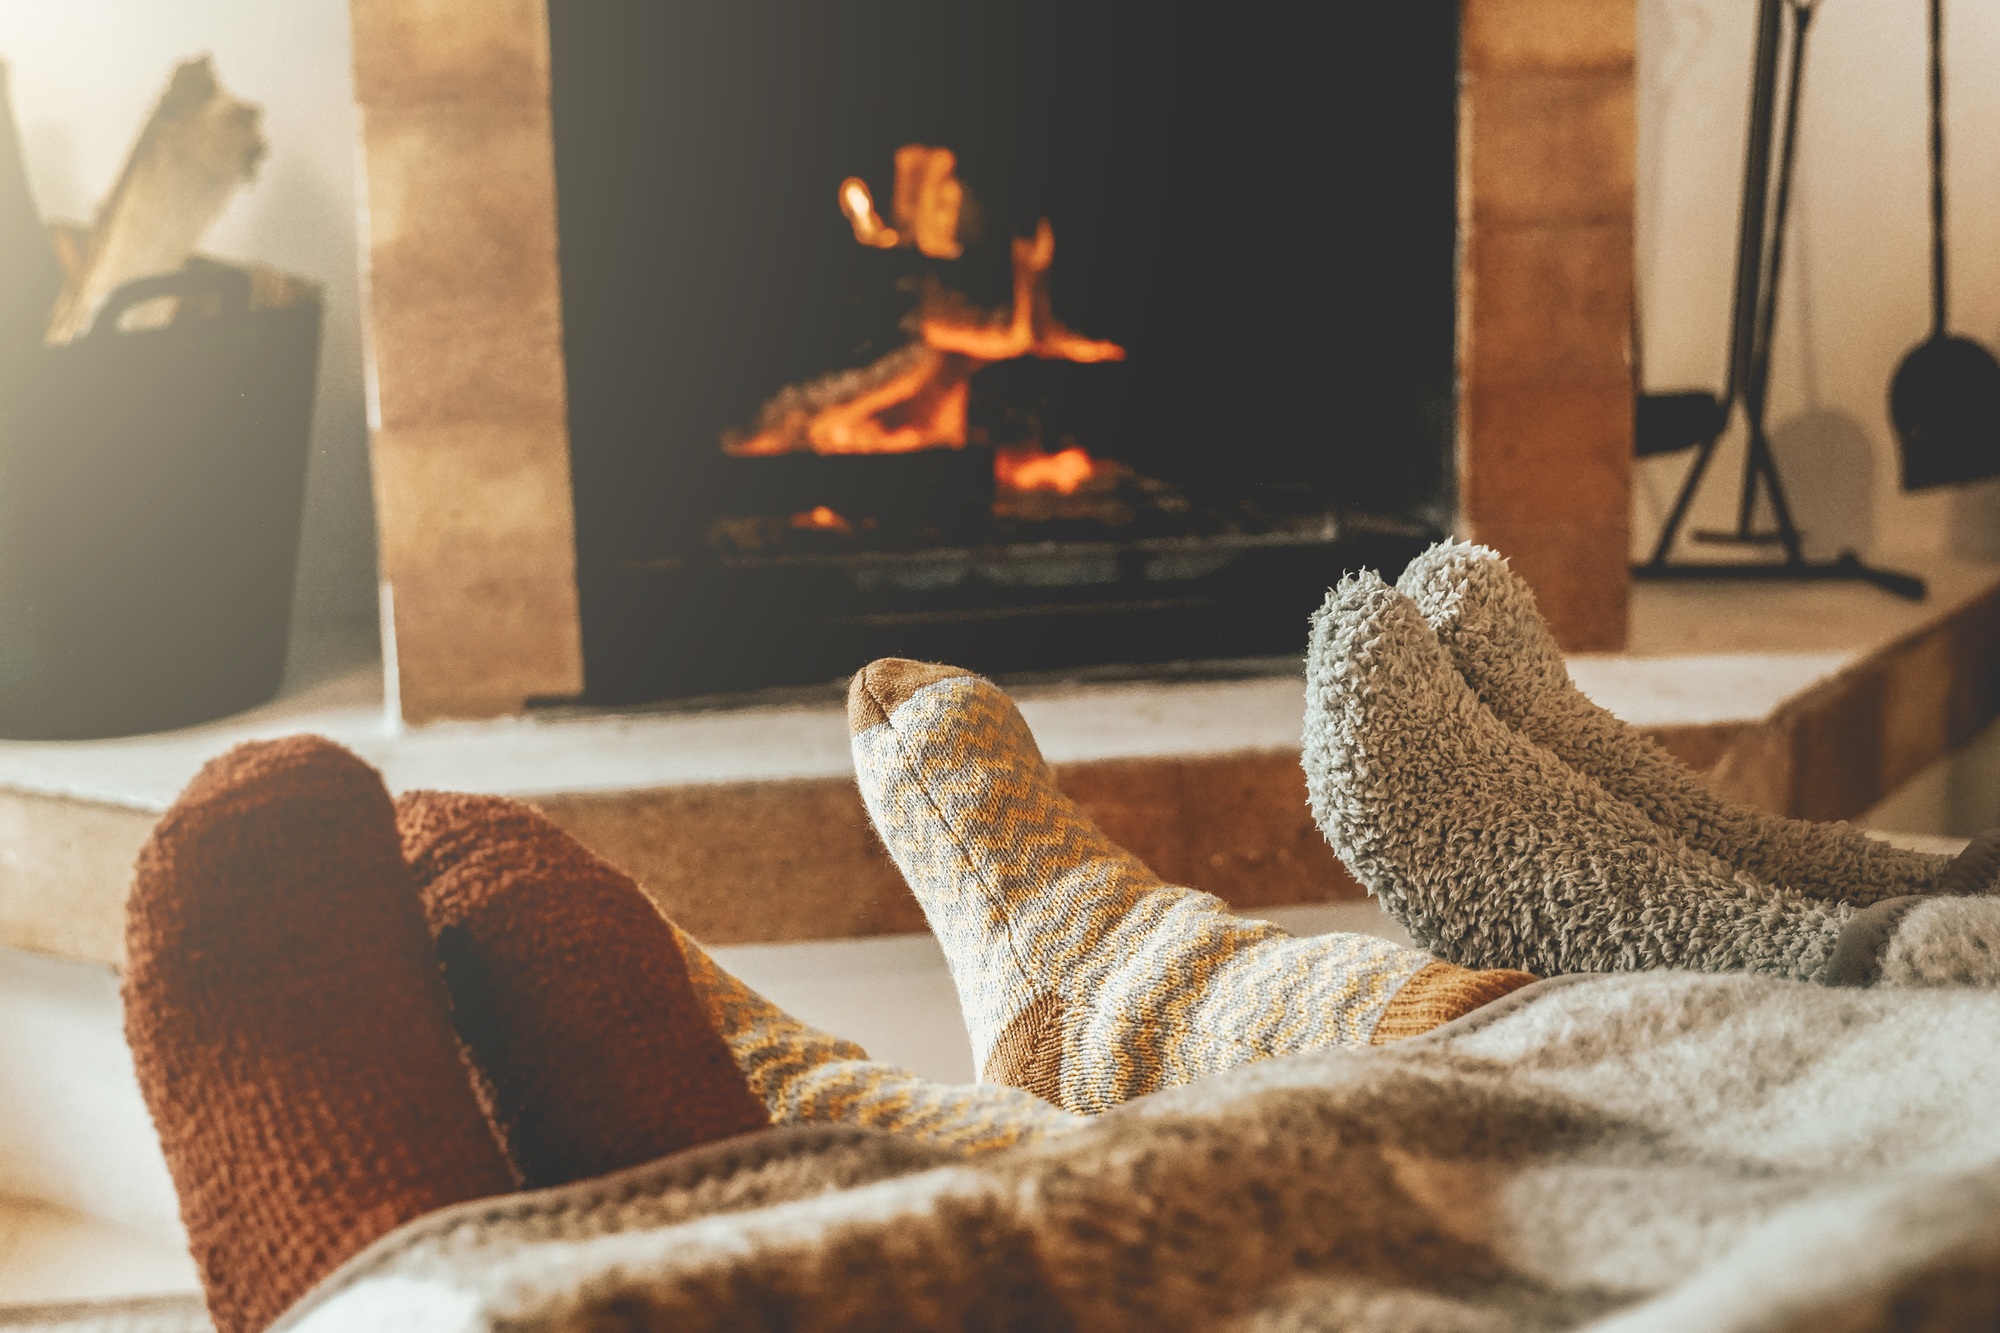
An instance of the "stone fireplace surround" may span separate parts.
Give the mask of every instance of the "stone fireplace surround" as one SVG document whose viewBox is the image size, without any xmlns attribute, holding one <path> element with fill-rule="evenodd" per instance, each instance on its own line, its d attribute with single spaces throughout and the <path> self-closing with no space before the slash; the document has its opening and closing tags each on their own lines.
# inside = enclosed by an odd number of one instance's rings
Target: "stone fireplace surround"
<svg viewBox="0 0 2000 1333">
<path fill-rule="evenodd" d="M 408 722 L 507 715 L 536 699 L 575 696 L 583 685 L 558 276 L 546 10 L 542 0 L 500 0 L 470 8 L 440 0 L 352 0 L 355 78 L 362 142 L 370 411 L 389 697 Z M 1502 549 L 1530 580 L 1569 649 L 1613 651 L 1626 642 L 1630 465 L 1635 23 L 1633 0 L 1464 0 L 1461 18 L 1458 532 Z"/>
</svg>

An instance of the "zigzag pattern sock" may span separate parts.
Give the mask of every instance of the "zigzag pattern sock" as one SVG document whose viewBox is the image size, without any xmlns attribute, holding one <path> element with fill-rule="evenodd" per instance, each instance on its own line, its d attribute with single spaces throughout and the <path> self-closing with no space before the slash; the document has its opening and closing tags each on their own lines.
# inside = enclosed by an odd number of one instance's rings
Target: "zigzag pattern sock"
<svg viewBox="0 0 2000 1333">
<path fill-rule="evenodd" d="M 408 869 L 399 852 L 391 803 L 376 774 L 355 757 L 316 736 L 242 745 L 206 765 L 161 819 L 140 855 L 126 912 L 125 1032 L 172 1177 L 213 1322 L 220 1333 L 261 1330 L 335 1267 L 397 1225 L 441 1207 L 508 1192 L 516 1185 L 463 1068 Z"/>
<path fill-rule="evenodd" d="M 950 964 L 982 1078 L 1026 1089 L 1074 1113 L 1097 1114 L 1139 1095 L 1272 1055 L 1372 1041 L 1405 984 L 1435 961 L 1427 955 L 1363 934 L 1293 937 L 1275 926 L 1236 918 L 1212 895 L 1167 885 L 1109 840 L 1059 791 L 1020 715 L 997 686 L 959 669 L 888 659 L 863 668 L 850 688 L 849 714 L 858 779 L 871 819 L 920 902 Z"/>
<path fill-rule="evenodd" d="M 1764 881 L 1807 895 L 1863 905 L 1889 898 L 1930 892 L 1979 893 L 1994 888 L 1994 849 L 1988 844 L 1958 860 L 1894 848 L 1843 823 L 1821 824 L 1783 818 L 1721 797 L 1671 755 L 1583 695 L 1570 681 L 1561 651 L 1536 607 L 1533 591 L 1488 547 L 1448 540 L 1412 560 L 1396 586 L 1414 600 L 1461 675 L 1499 720 L 1601 785 L 1605 791 L 1698 848 Z"/>
<path fill-rule="evenodd" d="M 404 856 L 412 868 L 451 1000 L 452 1018 L 477 1076 L 483 1102 L 529 1188 L 540 1188 L 604 1174 L 768 1126 L 765 1106 L 751 1091 L 695 994 L 669 927 L 636 886 L 529 806 L 502 798 L 423 791 L 405 794 L 395 805 Z"/>
<path fill-rule="evenodd" d="M 722 968 L 676 925 L 673 929 L 696 992 L 753 1089 L 763 1099 L 774 1123 L 833 1122 L 856 1124 L 915 1137 L 964 1152 L 984 1152 L 1072 1130 L 1085 1122 L 1020 1089 L 986 1083 L 963 1085 L 937 1083 L 869 1057 L 859 1045 L 824 1032 L 789 1015 Z"/>
<path fill-rule="evenodd" d="M 1314 618 L 1308 660 L 1304 761 L 1314 816 L 1338 855 L 1417 939 L 1446 959 L 1468 964 L 1527 968 L 1543 974 L 1679 967 L 1707 971 L 1749 970 L 1812 980 L 1823 971 L 1854 908 L 1772 888 L 1684 843 L 1502 723 L 1475 697 L 1411 600 L 1367 572 L 1341 582 Z"/>
</svg>

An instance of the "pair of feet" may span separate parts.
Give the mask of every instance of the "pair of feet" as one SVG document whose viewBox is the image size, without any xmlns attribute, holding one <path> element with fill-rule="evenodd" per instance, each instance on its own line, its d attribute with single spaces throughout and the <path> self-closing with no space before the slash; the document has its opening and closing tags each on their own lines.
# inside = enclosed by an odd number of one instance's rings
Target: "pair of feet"
<svg viewBox="0 0 2000 1333">
<path fill-rule="evenodd" d="M 1475 972 L 1362 935 L 1303 939 L 1230 915 L 1210 896 L 1164 884 L 1105 838 L 1058 792 L 1012 704 L 986 681 L 951 669 L 881 661 L 857 676 L 850 702 L 862 789 L 885 841 L 910 877 L 945 942 L 987 1083 L 942 1086 L 871 1060 L 858 1047 L 798 1022 L 729 975 L 653 907 L 636 885 L 524 805 L 494 798 L 417 791 L 392 802 L 378 775 L 349 753 L 312 736 L 244 746 L 209 764 L 162 819 L 141 855 L 127 911 L 126 1027 L 142 1089 L 157 1126 L 216 1324 L 225 1333 L 262 1328 L 341 1263 L 400 1224 L 453 1204 L 590 1177 L 776 1123 L 848 1122 L 977 1152 L 1076 1128 L 1082 1113 L 1270 1055 L 1413 1036 L 1533 979 L 1524 973 Z"/>
<path fill-rule="evenodd" d="M 1305 758 L 1314 810 L 1333 845 L 1431 953 L 1351 934 L 1299 939 L 1155 877 L 1064 799 L 1005 694 L 968 672 L 890 660 L 863 669 L 848 700 L 858 780 L 870 815 L 945 946 L 985 1084 L 932 1085 L 787 1016 L 718 967 L 627 880 L 525 806 L 489 798 L 414 793 L 393 804 L 371 769 L 312 737 L 245 747 L 209 765 L 161 822 L 141 859 L 128 918 L 127 1030 L 220 1329 L 260 1329 L 345 1258 L 401 1223 L 449 1204 L 591 1176 L 774 1123 L 841 1120 L 978 1151 L 1062 1131 L 1130 1098 L 1272 1055 L 1410 1037 L 1550 972 L 1681 965 L 1823 975 L 1843 944 L 1866 937 L 1878 964 L 1909 931 L 1892 919 L 1912 904 L 2000 903 L 1947 896 L 1992 884 L 1983 846 L 1954 861 L 1896 852 L 1850 830 L 1782 821 L 1720 802 L 1684 770 L 1575 694 L 1526 592 L 1488 552 L 1445 546 L 1410 567 L 1401 593 L 1368 576 L 1343 583 L 1314 623 Z"/>
<path fill-rule="evenodd" d="M 1370 573 L 1343 580 L 1312 622 L 1304 759 L 1313 812 L 1334 849 L 1418 941 L 1444 959 L 1554 973 L 1673 967 L 1712 971 L 1745 970 L 1845 984 L 1991 984 L 2000 979 L 2000 899 L 1994 898 L 2000 841 L 1987 834 L 1955 859 L 1900 850 L 1849 827 L 1784 819 L 1723 799 L 1675 759 L 1576 691 L 1530 591 L 1492 550 L 1445 542 L 1413 561 L 1394 588 Z"/>
<path fill-rule="evenodd" d="M 1273 1053 L 1419 1032 L 1531 977 L 1477 974 L 1360 936 L 1304 941 L 1228 916 L 1213 899 L 1161 884 L 1076 815 L 1065 829 L 1017 829 L 1011 848 L 1045 871 L 1047 892 L 1110 866 L 1123 895 L 1080 903 L 1141 966 L 1111 967 L 1057 934 L 1027 952 L 1087 983 L 1052 982 L 1061 1023 L 1016 1025 L 1002 1044 L 1005 1079 L 962 1087 L 925 1081 L 791 1017 L 739 982 L 661 915 L 635 884 L 525 805 L 496 798 L 416 791 L 392 802 L 376 772 L 329 741 L 301 737 L 244 745 L 207 765 L 164 816 L 141 854 L 127 910 L 126 1031 L 218 1330 L 260 1330 L 346 1260 L 403 1223 L 455 1204 L 584 1179 L 777 1123 L 840 1122 L 905 1134 L 960 1151 L 985 1151 L 1077 1128 L 1087 1110 Z M 881 702 L 909 723 L 892 679 L 912 664 L 878 663 L 855 683 L 863 746 Z M 865 768 L 864 789 L 922 805 L 936 772 Z M 1011 704 L 983 680 L 950 672 L 953 688 L 971 688 L 1019 728 Z M 1040 794 L 1067 807 L 1040 770 Z M 909 826 L 883 823 L 893 847 Z"/>
<path fill-rule="evenodd" d="M 448 1205 L 594 1175 L 767 1125 L 770 1116 L 713 1026 L 671 929 L 622 877 L 510 801 L 419 792 L 392 803 L 377 774 L 352 755 L 315 737 L 246 745 L 209 764 L 167 812 L 140 855 L 127 909 L 126 1035 L 177 1191 L 214 1323 L 224 1333 L 263 1328 L 335 1266 L 400 1223 Z"/>
</svg>

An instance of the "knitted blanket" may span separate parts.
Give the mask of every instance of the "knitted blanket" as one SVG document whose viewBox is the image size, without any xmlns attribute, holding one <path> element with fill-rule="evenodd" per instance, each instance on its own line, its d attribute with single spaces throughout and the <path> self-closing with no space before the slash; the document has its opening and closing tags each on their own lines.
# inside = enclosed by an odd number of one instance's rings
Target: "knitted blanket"
<svg viewBox="0 0 2000 1333">
<path fill-rule="evenodd" d="M 756 1134 L 578 1186 L 475 1204 L 419 1219 L 359 1255 L 279 1323 L 286 1330 L 1090 1329 L 1413 1329 L 1822 1330 L 1986 1328 L 2000 1322 L 2000 992 L 1837 990 L 1762 977 L 1653 973 L 1554 980 L 1535 985 L 1430 1035 L 1389 1046 L 1272 1060 L 1131 1103 L 1070 1133 L 974 1158 L 864 1131 L 819 1125 Z"/>
</svg>

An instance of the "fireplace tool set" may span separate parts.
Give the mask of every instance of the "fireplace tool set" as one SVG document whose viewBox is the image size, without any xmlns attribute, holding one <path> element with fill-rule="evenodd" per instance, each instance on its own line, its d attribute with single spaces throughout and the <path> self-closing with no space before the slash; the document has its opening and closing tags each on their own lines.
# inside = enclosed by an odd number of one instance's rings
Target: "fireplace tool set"
<svg viewBox="0 0 2000 1333">
<path fill-rule="evenodd" d="M 1634 444 L 1639 457 L 1697 450 L 1649 559 L 1634 569 L 1637 577 L 1658 579 L 1767 578 L 1864 581 L 1913 600 L 1926 594 L 1922 579 L 1866 564 L 1851 550 L 1828 562 L 1806 559 L 1767 434 L 1769 372 L 1790 201 L 1806 48 L 1816 0 L 1759 0 L 1727 373 L 1723 390 L 1638 395 Z M 2000 363 L 1975 342 L 1948 334 L 1945 242 L 1941 0 L 1928 0 L 1933 322 L 1932 335 L 1907 356 L 1891 384 L 1891 413 L 1901 448 L 1903 486 L 1912 490 L 2000 474 Z M 1781 560 L 1674 562 L 1673 546 L 1737 406 L 1743 409 L 1748 439 L 1735 528 L 1692 533 L 1697 542 L 1779 547 Z M 1785 47 L 1783 126 L 1776 126 L 1781 47 Z M 1755 525 L 1760 494 L 1768 503 L 1774 523 L 1768 530 Z M 1775 185 L 1771 175 L 1774 129 L 1778 162 Z"/>
</svg>

